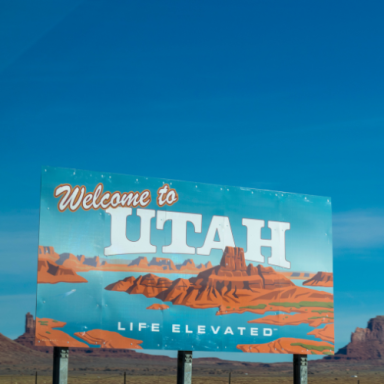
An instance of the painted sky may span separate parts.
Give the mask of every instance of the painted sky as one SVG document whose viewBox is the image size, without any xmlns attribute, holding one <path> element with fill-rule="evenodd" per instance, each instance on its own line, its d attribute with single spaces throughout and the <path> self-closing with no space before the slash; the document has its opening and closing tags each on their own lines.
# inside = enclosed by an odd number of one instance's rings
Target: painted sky
<svg viewBox="0 0 384 384">
<path fill-rule="evenodd" d="M 0 316 L 0 332 L 14 339 L 23 332 L 24 315 L 28 310 L 34 314 L 40 192 L 40 168 L 44 165 L 274 190 L 332 197 L 333 215 L 336 331 L 336 348 L 345 345 L 356 326 L 364 327 L 370 317 L 383 314 L 382 281 L 384 242 L 383 164 L 384 114 L 384 56 L 382 46 L 384 5 L 377 1 L 268 2 L 244 1 L 147 2 L 58 0 L 52 1 L 1 0 L 0 5 L 0 153 L 2 181 L 0 192 L 0 305 L 5 316 Z M 253 361 L 269 361 L 269 356 L 252 356 Z"/>
</svg>

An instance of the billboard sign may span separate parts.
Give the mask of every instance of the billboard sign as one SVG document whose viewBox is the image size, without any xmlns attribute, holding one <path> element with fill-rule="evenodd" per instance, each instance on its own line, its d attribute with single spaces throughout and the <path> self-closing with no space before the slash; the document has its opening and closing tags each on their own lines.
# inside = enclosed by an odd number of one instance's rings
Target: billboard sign
<svg viewBox="0 0 384 384">
<path fill-rule="evenodd" d="M 334 354 L 331 203 L 329 198 L 263 190 L 67 169 L 44 167 L 42 171 L 38 267 L 36 330 L 36 345 L 107 348 L 209 351 L 260 353 Z"/>
</svg>

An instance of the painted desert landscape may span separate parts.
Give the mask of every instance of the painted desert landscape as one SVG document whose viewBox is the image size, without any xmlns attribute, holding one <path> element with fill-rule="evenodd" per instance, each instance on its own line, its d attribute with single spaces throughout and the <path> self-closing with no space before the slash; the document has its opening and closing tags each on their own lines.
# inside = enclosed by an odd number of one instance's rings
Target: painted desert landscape
<svg viewBox="0 0 384 384">
<path fill-rule="evenodd" d="M 166 303 L 170 302 L 174 305 L 186 306 L 192 308 L 217 308 L 217 315 L 227 315 L 248 312 L 259 314 L 263 314 L 273 311 L 279 314 L 266 316 L 247 322 L 252 323 L 278 325 L 276 326 L 307 324 L 315 329 L 310 333 L 323 341 L 321 342 L 302 339 L 284 338 L 265 344 L 240 344 L 236 347 L 244 352 L 334 354 L 334 334 L 333 295 L 329 293 L 297 286 L 288 278 L 284 275 L 275 271 L 272 267 L 254 266 L 250 264 L 246 265 L 243 249 L 227 247 L 224 252 L 220 264 L 201 272 L 197 276 L 186 279 L 181 278 L 174 280 L 159 277 L 154 274 L 149 274 L 136 278 L 130 277 L 107 286 L 107 290 L 125 292 L 129 294 L 140 294 L 150 298 L 155 297 Z M 320 273 L 302 284 L 312 285 L 312 280 L 316 279 L 316 286 L 330 286 L 332 273 Z"/>
<path fill-rule="evenodd" d="M 185 260 L 183 264 L 176 266 L 171 259 L 154 257 L 149 262 L 145 256 L 140 256 L 130 262 L 120 263 L 111 263 L 106 260 L 101 260 L 99 256 L 86 258 L 84 255 L 76 256 L 70 253 L 57 254 L 52 246 L 39 246 L 38 253 L 38 283 L 42 284 L 46 283 L 51 284 L 62 282 L 67 282 L 76 283 L 87 282 L 86 279 L 78 275 L 77 272 L 99 271 L 110 272 L 148 272 L 196 274 L 212 267 L 210 262 L 196 266 L 192 259 Z"/>
<path fill-rule="evenodd" d="M 83 255 L 75 256 L 69 253 L 57 254 L 53 247 L 39 246 L 38 281 L 40 288 L 47 284 L 69 283 L 70 287 L 80 284 L 89 283 L 89 273 L 97 272 L 128 273 L 127 277 L 102 287 L 105 291 L 144 296 L 140 301 L 147 310 L 162 311 L 174 311 L 178 307 L 184 307 L 186 311 L 197 310 L 214 310 L 211 316 L 221 316 L 224 322 L 235 314 L 248 316 L 243 322 L 246 326 L 274 326 L 283 331 L 285 326 L 297 327 L 307 325 L 310 329 L 296 337 L 285 336 L 277 338 L 264 339 L 262 343 L 239 342 L 234 346 L 235 350 L 247 353 L 287 353 L 333 355 L 334 351 L 334 329 L 333 294 L 325 290 L 333 286 L 333 277 L 331 272 L 306 273 L 308 279 L 304 281 L 296 279 L 301 273 L 282 273 L 272 268 L 246 262 L 243 248 L 226 247 L 219 264 L 214 266 L 209 262 L 196 266 L 190 258 L 180 265 L 176 265 L 171 259 L 154 257 L 149 263 L 146 257 L 138 257 L 129 263 L 117 261 L 110 263 L 97 257 L 87 258 Z M 37 318 L 36 335 L 36 345 L 53 346 L 123 348 L 129 349 L 152 348 L 146 340 L 136 337 L 128 337 L 105 325 L 101 328 L 84 327 L 81 331 L 66 332 L 64 329 L 68 322 L 63 319 L 44 316 Z M 233 327 L 228 322 L 226 332 L 234 334 Z M 146 305 L 146 299 L 156 299 L 154 303 L 150 302 Z M 237 319 L 236 326 L 243 326 L 242 322 Z M 171 278 L 176 273 L 183 277 Z M 72 289 L 66 295 L 76 291 Z M 248 317 L 254 314 L 254 318 Z"/>
</svg>

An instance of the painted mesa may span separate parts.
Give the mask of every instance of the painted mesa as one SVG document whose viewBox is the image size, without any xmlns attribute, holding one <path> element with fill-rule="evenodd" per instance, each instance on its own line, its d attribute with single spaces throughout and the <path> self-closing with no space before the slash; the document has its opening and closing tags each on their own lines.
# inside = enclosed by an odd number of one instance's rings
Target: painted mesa
<svg viewBox="0 0 384 384">
<path fill-rule="evenodd" d="M 38 267 L 36 346 L 66 346 L 84 348 L 152 349 L 255 353 L 285 353 L 334 355 L 334 339 L 331 206 L 329 198 L 243 188 L 231 187 L 45 167 L 42 173 Z"/>
</svg>

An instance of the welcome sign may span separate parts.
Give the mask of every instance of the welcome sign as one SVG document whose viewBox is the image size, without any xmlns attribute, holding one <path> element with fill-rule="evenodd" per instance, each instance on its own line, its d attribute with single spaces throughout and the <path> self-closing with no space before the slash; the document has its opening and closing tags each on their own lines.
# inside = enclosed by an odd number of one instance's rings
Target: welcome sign
<svg viewBox="0 0 384 384">
<path fill-rule="evenodd" d="M 257 353 L 334 354 L 331 203 L 329 198 L 262 190 L 66 169 L 44 167 L 42 171 L 37 294 L 36 345 L 44 346 L 213 351 Z"/>
</svg>

